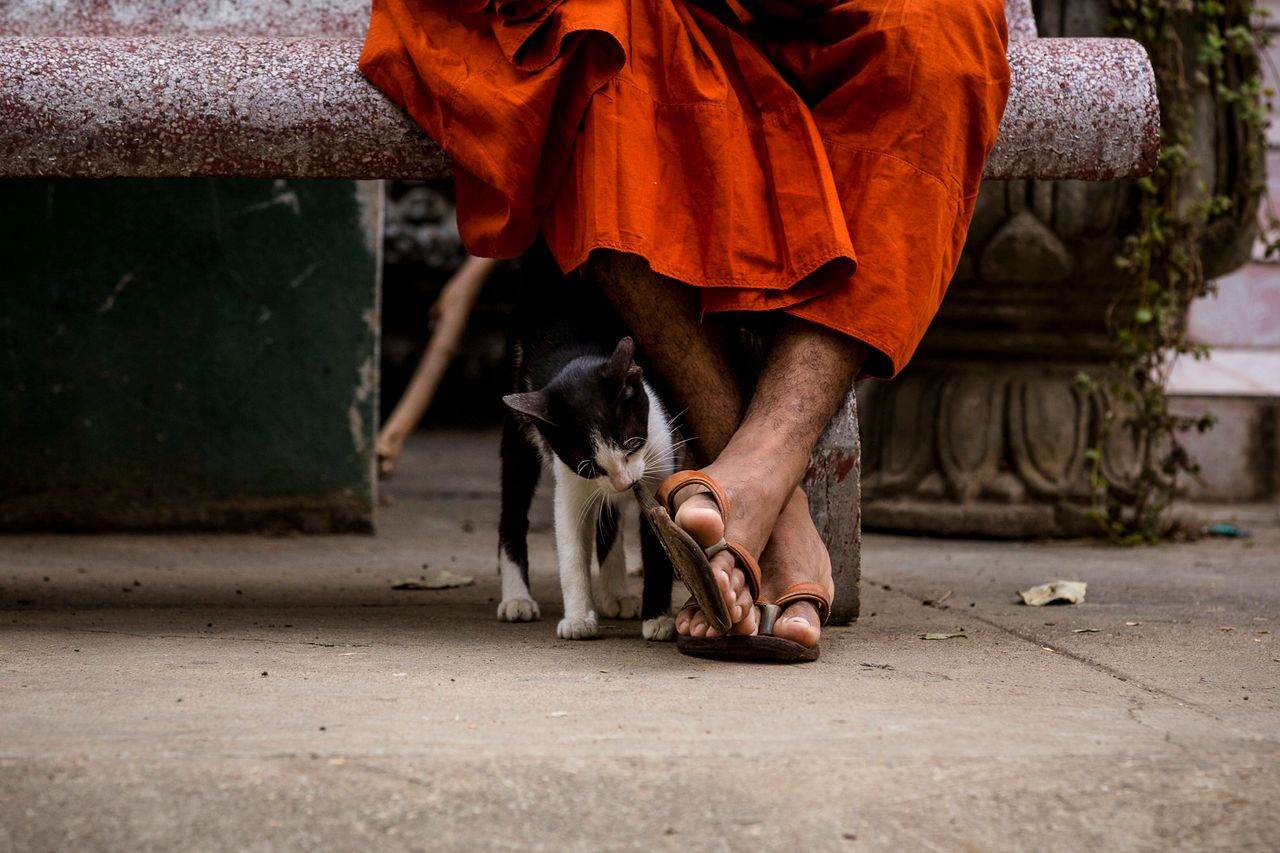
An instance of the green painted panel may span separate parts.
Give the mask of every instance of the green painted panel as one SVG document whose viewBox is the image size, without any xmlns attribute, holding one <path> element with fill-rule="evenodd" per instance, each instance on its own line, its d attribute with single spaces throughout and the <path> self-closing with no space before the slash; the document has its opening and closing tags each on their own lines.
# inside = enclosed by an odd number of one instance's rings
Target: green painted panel
<svg viewBox="0 0 1280 853">
<path fill-rule="evenodd" d="M 373 456 L 376 403 L 377 299 L 381 185 L 339 181 L 190 180 L 4 181 L 0 189 L 0 529 L 96 529 L 294 527 L 316 530 L 370 528 L 375 500 Z"/>
</svg>

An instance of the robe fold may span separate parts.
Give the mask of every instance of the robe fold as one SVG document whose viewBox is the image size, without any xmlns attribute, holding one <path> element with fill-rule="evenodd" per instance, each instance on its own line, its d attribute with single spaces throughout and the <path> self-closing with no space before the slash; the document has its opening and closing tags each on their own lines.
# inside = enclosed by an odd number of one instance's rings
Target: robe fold
<svg viewBox="0 0 1280 853">
<path fill-rule="evenodd" d="M 517 257 L 542 233 L 563 270 L 580 268 L 593 250 L 607 248 L 644 256 L 655 271 L 700 290 L 704 312 L 781 310 L 861 340 L 875 351 L 866 372 L 887 378 L 900 370 L 915 351 L 957 265 L 987 156 L 993 148 L 1010 83 L 1002 0 L 374 0 L 371 27 L 359 65 L 364 74 L 417 121 L 454 160 L 459 228 L 468 252 L 489 257 Z"/>
</svg>

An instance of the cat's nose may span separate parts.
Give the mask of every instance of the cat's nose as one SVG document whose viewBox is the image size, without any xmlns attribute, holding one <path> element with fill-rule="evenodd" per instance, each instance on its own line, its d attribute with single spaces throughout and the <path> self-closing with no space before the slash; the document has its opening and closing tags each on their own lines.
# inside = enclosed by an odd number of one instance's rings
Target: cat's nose
<svg viewBox="0 0 1280 853">
<path fill-rule="evenodd" d="M 635 478 L 626 473 L 620 474 L 609 474 L 610 485 L 617 491 L 622 492 L 629 490 L 636 482 Z"/>
</svg>

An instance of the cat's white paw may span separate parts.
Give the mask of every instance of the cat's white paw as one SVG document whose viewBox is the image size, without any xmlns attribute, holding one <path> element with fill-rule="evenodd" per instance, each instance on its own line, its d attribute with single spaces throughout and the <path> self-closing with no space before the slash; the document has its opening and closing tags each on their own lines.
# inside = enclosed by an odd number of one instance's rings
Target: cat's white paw
<svg viewBox="0 0 1280 853">
<path fill-rule="evenodd" d="M 607 618 L 635 619 L 639 617 L 641 609 L 641 598 L 631 595 L 623 595 L 619 596 L 605 595 L 600 607 L 601 614 Z"/>
<path fill-rule="evenodd" d="M 590 613 L 584 618 L 565 618 L 560 621 L 557 627 L 557 636 L 562 639 L 584 640 L 598 638 L 599 631 L 597 618 L 595 613 Z"/>
<path fill-rule="evenodd" d="M 535 621 L 540 618 L 540 611 L 537 603 L 531 599 L 525 598 L 515 598 L 511 599 L 505 599 L 497 606 L 497 620 L 504 622 L 526 622 Z"/>
<path fill-rule="evenodd" d="M 645 620 L 642 625 L 642 634 L 645 640 L 660 642 L 669 642 L 674 640 L 676 636 L 676 628 L 674 616 L 669 615 L 657 617 Z"/>
</svg>

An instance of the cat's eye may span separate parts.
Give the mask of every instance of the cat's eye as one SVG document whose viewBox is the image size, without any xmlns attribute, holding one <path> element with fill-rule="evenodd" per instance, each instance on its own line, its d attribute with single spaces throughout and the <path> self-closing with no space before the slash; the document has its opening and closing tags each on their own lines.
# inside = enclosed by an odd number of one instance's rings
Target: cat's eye
<svg viewBox="0 0 1280 853">
<path fill-rule="evenodd" d="M 632 437 L 625 442 L 623 446 L 626 451 L 630 454 L 638 452 L 644 447 L 645 441 L 643 438 L 637 437 Z"/>
</svg>

